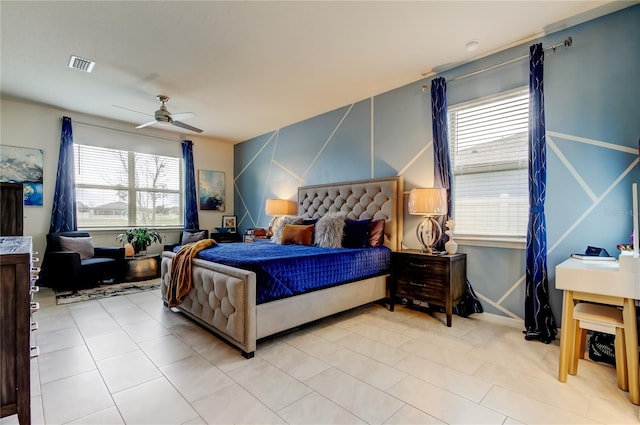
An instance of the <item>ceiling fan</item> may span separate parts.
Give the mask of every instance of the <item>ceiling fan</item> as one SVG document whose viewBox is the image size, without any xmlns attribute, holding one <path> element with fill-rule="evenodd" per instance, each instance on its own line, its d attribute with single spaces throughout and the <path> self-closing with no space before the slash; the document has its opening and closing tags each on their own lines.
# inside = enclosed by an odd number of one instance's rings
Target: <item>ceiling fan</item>
<svg viewBox="0 0 640 425">
<path fill-rule="evenodd" d="M 155 119 L 135 127 L 139 129 L 158 123 L 163 124 L 169 124 L 192 131 L 199 133 L 203 133 L 203 130 L 179 121 L 195 117 L 196 116 L 193 112 L 175 113 L 175 114 L 168 111 L 166 104 L 169 100 L 169 97 L 164 95 L 157 95 L 158 100 L 162 103 L 161 107 L 155 113 Z"/>
</svg>

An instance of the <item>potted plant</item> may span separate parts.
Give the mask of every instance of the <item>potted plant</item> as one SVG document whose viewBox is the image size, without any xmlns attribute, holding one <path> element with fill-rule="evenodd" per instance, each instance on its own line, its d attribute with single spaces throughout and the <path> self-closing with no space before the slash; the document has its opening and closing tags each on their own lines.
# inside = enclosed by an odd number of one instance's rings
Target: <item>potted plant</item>
<svg viewBox="0 0 640 425">
<path fill-rule="evenodd" d="M 133 246 L 136 255 L 146 252 L 147 248 L 153 243 L 160 243 L 164 240 L 165 236 L 157 231 L 143 227 L 138 228 L 128 229 L 124 232 L 116 236 L 116 240 L 124 244 L 125 241 Z"/>
</svg>

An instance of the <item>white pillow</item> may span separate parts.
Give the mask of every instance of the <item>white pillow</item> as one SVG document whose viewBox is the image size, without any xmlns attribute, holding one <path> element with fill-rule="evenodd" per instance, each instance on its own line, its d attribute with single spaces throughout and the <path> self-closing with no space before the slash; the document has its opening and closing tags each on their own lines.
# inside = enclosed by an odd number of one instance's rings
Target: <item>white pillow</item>
<svg viewBox="0 0 640 425">
<path fill-rule="evenodd" d="M 342 246 L 343 233 L 345 224 L 345 213 L 334 212 L 332 213 L 327 213 L 318 220 L 315 226 L 315 244 L 320 247 L 329 248 L 341 248 Z"/>
<path fill-rule="evenodd" d="M 272 230 L 273 234 L 271 239 L 274 243 L 281 244 L 283 231 L 286 224 L 293 224 L 298 225 L 302 224 L 302 218 L 294 216 L 286 216 L 281 219 L 276 221 L 274 225 Z"/>
<path fill-rule="evenodd" d="M 85 259 L 94 257 L 95 253 L 91 237 L 71 237 L 59 236 L 60 246 L 63 251 L 79 252 L 81 259 Z"/>
</svg>

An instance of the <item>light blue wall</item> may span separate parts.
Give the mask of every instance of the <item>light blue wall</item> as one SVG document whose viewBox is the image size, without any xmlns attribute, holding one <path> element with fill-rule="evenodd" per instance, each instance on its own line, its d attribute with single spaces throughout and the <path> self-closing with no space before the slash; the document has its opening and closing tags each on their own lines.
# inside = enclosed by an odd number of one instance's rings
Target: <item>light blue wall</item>
<svg viewBox="0 0 640 425">
<path fill-rule="evenodd" d="M 640 4 L 554 34 L 535 41 L 549 46 L 572 36 L 574 46 L 547 53 L 545 63 L 545 100 L 547 131 L 547 185 L 548 265 L 552 308 L 558 323 L 561 315 L 561 293 L 555 290 L 555 266 L 574 252 L 583 251 L 587 244 L 605 247 L 612 255 L 617 255 L 616 244 L 627 241 L 631 231 L 631 182 L 640 182 L 640 166 L 638 162 L 638 142 L 640 135 Z M 297 186 L 396 175 L 404 175 L 406 189 L 433 185 L 433 158 L 429 95 L 421 91 L 428 80 L 422 80 L 237 144 L 234 151 L 235 207 L 240 229 L 268 226 L 270 218 L 264 215 L 265 198 L 295 199 Z M 518 318 L 524 317 L 524 250 L 461 245 L 460 251 L 468 254 L 468 277 L 487 312 Z M 447 85 L 449 105 L 528 84 L 528 63 L 524 60 L 475 76 L 451 82 Z M 528 54 L 528 43 L 442 73 L 446 80 L 508 60 Z M 413 233 L 417 219 L 405 215 L 404 246 L 415 248 L 418 244 Z"/>
</svg>

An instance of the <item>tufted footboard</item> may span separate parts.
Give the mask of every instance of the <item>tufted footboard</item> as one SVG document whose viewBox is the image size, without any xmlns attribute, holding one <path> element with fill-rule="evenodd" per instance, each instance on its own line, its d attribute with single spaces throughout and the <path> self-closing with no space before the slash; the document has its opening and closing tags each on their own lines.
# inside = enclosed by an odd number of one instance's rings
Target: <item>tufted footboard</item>
<svg viewBox="0 0 640 425">
<path fill-rule="evenodd" d="M 194 320 L 241 349 L 246 358 L 252 357 L 256 347 L 256 299 L 255 290 L 256 286 L 255 273 L 194 258 L 192 276 L 193 288 L 177 308 Z M 170 277 L 171 263 L 175 253 L 164 251 L 162 260 L 161 269 L 163 299 L 166 305 L 166 288 Z"/>
<path fill-rule="evenodd" d="M 388 275 L 377 276 L 291 297 L 256 305 L 256 276 L 252 272 L 202 260 L 195 258 L 192 271 L 193 287 L 177 308 L 192 319 L 239 348 L 247 359 L 253 357 L 257 340 L 350 309 L 387 298 L 387 283 Z M 164 252 L 162 262 L 162 293 L 166 303 L 166 288 L 170 275 L 171 262 L 175 254 L 170 252 Z"/>
</svg>

